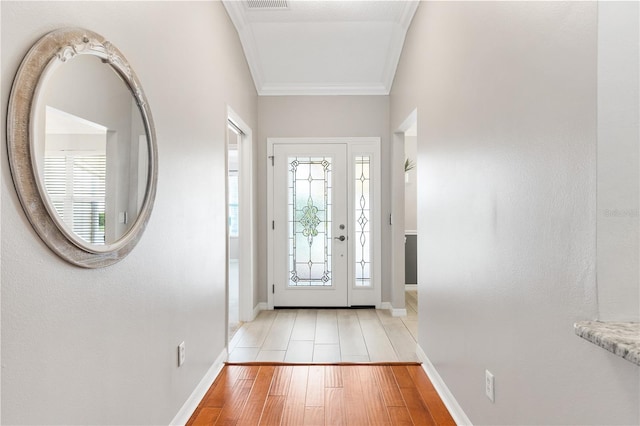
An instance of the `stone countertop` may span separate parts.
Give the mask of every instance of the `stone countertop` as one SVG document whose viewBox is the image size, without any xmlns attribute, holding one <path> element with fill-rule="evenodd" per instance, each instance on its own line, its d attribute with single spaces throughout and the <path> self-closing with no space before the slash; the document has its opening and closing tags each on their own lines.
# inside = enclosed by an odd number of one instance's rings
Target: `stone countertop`
<svg viewBox="0 0 640 426">
<path fill-rule="evenodd" d="M 640 323 L 634 322 L 611 322 L 589 321 L 582 321 L 574 324 L 575 333 L 579 336 L 621 357 L 635 364 L 640 366 Z"/>
</svg>

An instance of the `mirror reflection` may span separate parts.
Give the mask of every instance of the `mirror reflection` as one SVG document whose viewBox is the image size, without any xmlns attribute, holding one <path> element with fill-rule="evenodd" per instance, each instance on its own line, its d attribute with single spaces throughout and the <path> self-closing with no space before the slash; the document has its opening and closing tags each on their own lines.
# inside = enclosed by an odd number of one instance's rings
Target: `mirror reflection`
<svg viewBox="0 0 640 426">
<path fill-rule="evenodd" d="M 93 55 L 79 54 L 50 68 L 41 82 L 34 117 L 32 154 L 40 191 L 52 216 L 64 232 L 80 245 L 103 246 L 117 242 L 132 227 L 141 211 L 147 187 L 149 164 L 148 141 L 140 110 L 128 86 L 112 67 Z"/>
</svg>

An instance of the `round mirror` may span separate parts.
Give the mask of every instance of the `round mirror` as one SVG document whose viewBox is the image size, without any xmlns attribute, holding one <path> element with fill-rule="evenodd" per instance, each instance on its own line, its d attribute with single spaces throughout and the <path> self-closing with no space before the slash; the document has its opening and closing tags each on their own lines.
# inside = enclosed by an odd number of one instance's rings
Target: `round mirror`
<svg viewBox="0 0 640 426">
<path fill-rule="evenodd" d="M 22 204 L 33 227 L 49 247 L 66 260 L 83 267 L 101 267 L 117 262 L 129 253 L 139 239 L 147 223 L 155 196 L 157 155 L 153 125 L 149 108 L 138 80 L 125 58 L 114 46 L 95 33 L 82 29 L 63 29 L 48 34 L 37 42 L 25 57 L 19 70 L 11 94 L 8 118 L 8 136 L 9 158 L 15 185 Z"/>
</svg>

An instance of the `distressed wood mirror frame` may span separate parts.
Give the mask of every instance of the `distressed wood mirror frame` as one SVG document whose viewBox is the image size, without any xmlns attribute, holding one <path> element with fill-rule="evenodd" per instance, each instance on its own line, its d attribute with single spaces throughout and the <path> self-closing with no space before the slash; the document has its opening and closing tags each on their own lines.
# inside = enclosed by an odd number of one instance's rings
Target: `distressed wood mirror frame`
<svg viewBox="0 0 640 426">
<path fill-rule="evenodd" d="M 120 51 L 100 35 L 82 28 L 65 28 L 46 34 L 31 48 L 21 63 L 14 81 L 9 101 L 7 120 L 7 143 L 8 155 L 13 181 L 20 201 L 27 217 L 36 232 L 49 248 L 62 258 L 75 265 L 86 268 L 99 268 L 113 264 L 123 259 L 137 244 L 148 222 L 155 198 L 157 181 L 157 150 L 155 132 L 151 113 L 139 80 Z M 127 85 L 139 109 L 147 136 L 148 169 L 145 195 L 137 218 L 129 230 L 117 240 L 103 246 L 82 243 L 79 238 L 69 235 L 71 231 L 63 226 L 40 181 L 34 158 L 34 112 L 41 84 L 45 84 L 47 72 L 78 55 L 93 55 L 112 68 Z"/>
</svg>

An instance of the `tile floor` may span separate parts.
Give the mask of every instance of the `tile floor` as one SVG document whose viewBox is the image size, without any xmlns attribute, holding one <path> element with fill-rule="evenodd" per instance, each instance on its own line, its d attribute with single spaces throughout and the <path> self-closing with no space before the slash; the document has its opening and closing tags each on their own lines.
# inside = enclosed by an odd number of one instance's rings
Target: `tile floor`
<svg viewBox="0 0 640 426">
<path fill-rule="evenodd" d="M 281 309 L 261 312 L 254 321 L 243 324 L 233 337 L 229 345 L 229 362 L 250 362 L 254 361 L 303 363 L 314 362 L 322 363 L 345 362 L 408 362 L 419 361 L 416 352 L 417 328 L 417 290 L 406 290 L 407 317 L 392 317 L 387 310 L 361 309 Z"/>
</svg>

